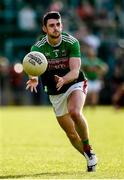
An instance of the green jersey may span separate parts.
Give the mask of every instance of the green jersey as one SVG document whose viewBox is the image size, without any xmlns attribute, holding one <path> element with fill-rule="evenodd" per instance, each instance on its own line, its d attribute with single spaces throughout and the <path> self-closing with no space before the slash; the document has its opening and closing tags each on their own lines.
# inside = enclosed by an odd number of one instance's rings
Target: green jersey
<svg viewBox="0 0 124 180">
<path fill-rule="evenodd" d="M 68 73 L 70 71 L 69 66 L 69 58 L 72 57 L 80 57 L 80 48 L 78 40 L 72 36 L 66 33 L 62 33 L 61 40 L 61 41 L 58 45 L 54 46 L 51 46 L 48 41 L 47 39 L 47 35 L 45 35 L 41 36 L 38 42 L 31 47 L 31 51 L 38 51 L 42 53 L 46 56 L 48 62 L 48 66 L 47 69 L 44 74 L 41 75 L 41 78 L 44 89 L 49 95 L 53 95 L 60 94 L 66 92 L 69 87 L 75 83 L 82 81 L 85 79 L 83 72 L 80 72 L 78 78 L 72 82 L 65 85 L 58 91 L 57 92 L 56 85 L 54 75 L 62 76 L 61 77 Z"/>
</svg>

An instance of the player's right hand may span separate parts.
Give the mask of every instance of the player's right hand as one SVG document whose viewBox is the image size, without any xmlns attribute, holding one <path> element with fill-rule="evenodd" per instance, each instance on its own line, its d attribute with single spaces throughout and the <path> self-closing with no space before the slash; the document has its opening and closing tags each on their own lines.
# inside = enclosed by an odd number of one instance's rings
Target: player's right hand
<svg viewBox="0 0 124 180">
<path fill-rule="evenodd" d="M 37 89 L 36 88 L 38 84 L 38 78 L 37 77 L 33 78 L 33 77 L 29 79 L 26 84 L 27 86 L 26 85 L 26 90 L 29 89 L 31 90 L 32 93 L 33 91 L 37 93 Z"/>
<path fill-rule="evenodd" d="M 57 91 L 59 91 L 62 87 L 64 84 L 64 78 L 57 75 L 54 75 L 54 79 L 55 77 Z"/>
</svg>

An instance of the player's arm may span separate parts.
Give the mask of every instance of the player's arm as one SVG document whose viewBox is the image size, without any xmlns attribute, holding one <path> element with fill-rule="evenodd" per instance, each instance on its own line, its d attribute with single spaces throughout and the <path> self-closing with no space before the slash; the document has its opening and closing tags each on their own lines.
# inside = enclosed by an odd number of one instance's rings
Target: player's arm
<svg viewBox="0 0 124 180">
<path fill-rule="evenodd" d="M 69 60 L 69 66 L 70 70 L 65 76 L 61 77 L 60 77 L 56 75 L 55 74 L 55 79 L 57 83 L 56 87 L 58 91 L 59 91 L 64 84 L 67 84 L 73 81 L 78 78 L 79 74 L 79 72 L 81 64 L 81 59 L 78 57 L 71 57 Z"/>
<path fill-rule="evenodd" d="M 78 78 L 79 74 L 80 67 L 81 65 L 81 61 L 80 46 L 78 41 L 76 39 L 75 43 L 71 44 L 69 48 L 70 53 L 69 58 L 70 56 L 69 61 L 69 66 L 70 70 L 65 76 L 61 77 L 60 77 L 56 75 L 55 74 L 55 79 L 57 83 L 56 87 L 58 91 L 59 91 L 64 84 L 67 84 L 73 81 Z"/>
</svg>

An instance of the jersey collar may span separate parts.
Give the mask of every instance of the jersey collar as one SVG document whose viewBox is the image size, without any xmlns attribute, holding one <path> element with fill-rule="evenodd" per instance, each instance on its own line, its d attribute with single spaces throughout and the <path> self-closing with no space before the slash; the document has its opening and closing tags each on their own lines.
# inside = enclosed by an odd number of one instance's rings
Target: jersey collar
<svg viewBox="0 0 124 180">
<path fill-rule="evenodd" d="M 48 39 L 48 36 L 46 36 L 47 42 L 50 46 L 55 47 L 57 47 L 61 44 L 62 40 L 62 35 L 60 41 L 59 43 L 55 45 L 51 45 Z"/>
</svg>

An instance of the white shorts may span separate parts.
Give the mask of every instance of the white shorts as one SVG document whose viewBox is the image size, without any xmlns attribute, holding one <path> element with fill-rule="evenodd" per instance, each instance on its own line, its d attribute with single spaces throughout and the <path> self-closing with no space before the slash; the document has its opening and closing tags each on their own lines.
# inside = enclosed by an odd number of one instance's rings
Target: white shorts
<svg viewBox="0 0 124 180">
<path fill-rule="evenodd" d="M 74 91 L 77 90 L 81 90 L 86 96 L 87 92 L 87 82 L 85 79 L 85 81 L 77 83 L 73 85 L 64 93 L 57 95 L 49 95 L 50 103 L 51 101 L 54 110 L 57 117 L 62 116 L 68 113 L 67 104 L 67 99 L 70 94 Z"/>
</svg>

